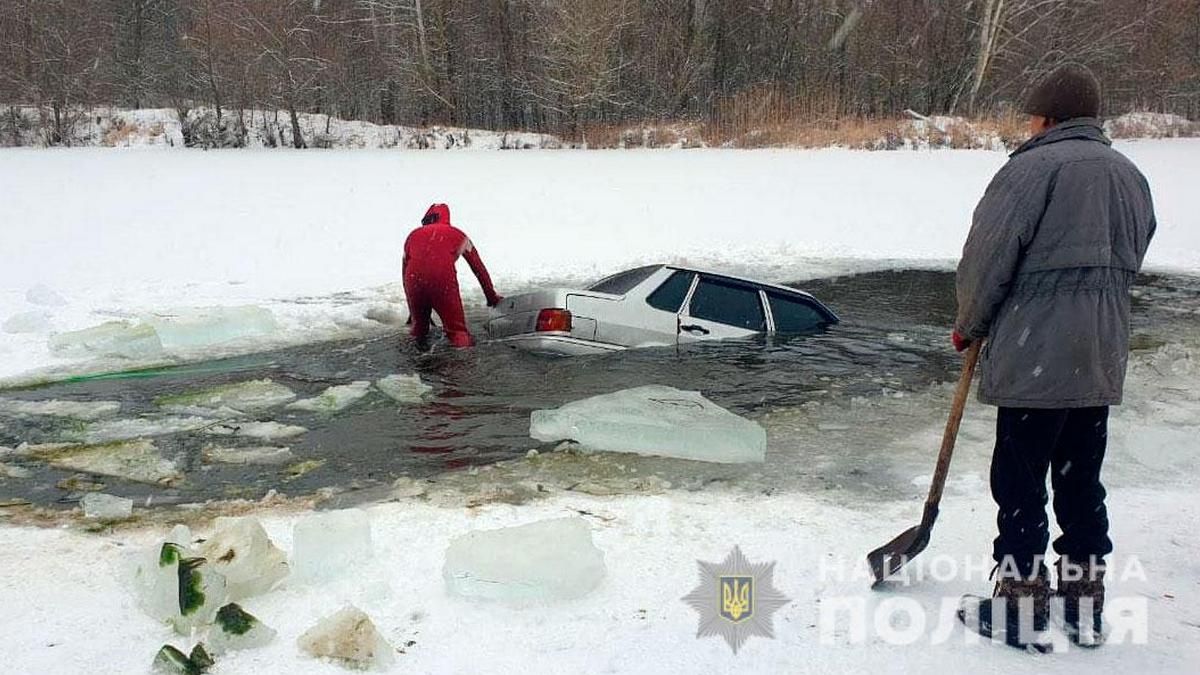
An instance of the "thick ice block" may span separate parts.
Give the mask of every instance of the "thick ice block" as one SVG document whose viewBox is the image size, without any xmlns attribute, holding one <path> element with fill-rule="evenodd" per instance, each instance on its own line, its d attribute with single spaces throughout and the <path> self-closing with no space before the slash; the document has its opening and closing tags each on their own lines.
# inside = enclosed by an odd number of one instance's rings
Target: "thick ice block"
<svg viewBox="0 0 1200 675">
<path fill-rule="evenodd" d="M 261 446 L 249 447 L 222 447 L 210 446 L 203 449 L 202 453 L 205 460 L 209 462 L 232 464 L 259 464 L 263 465 L 287 463 L 294 459 L 293 453 L 286 447 Z"/>
<path fill-rule="evenodd" d="M 359 509 L 348 509 L 311 514 L 302 518 L 294 526 L 292 565 L 295 576 L 303 581 L 318 581 L 332 578 L 372 556 L 371 528 L 368 513 Z"/>
<path fill-rule="evenodd" d="M 192 416 L 187 417 L 177 416 L 153 416 L 148 417 L 113 419 L 92 422 L 79 429 L 72 429 L 62 433 L 65 439 L 94 444 L 166 435 L 196 430 L 214 423 L 211 419 Z"/>
<path fill-rule="evenodd" d="M 459 596 L 514 602 L 561 600 L 581 597 L 598 586 L 606 573 L 603 553 L 593 544 L 590 525 L 580 517 L 567 517 L 501 529 L 473 531 L 453 539 L 446 553 L 443 574 L 449 590 Z"/>
<path fill-rule="evenodd" d="M 117 414 L 121 408 L 121 403 L 116 401 L 90 401 L 46 400 L 32 401 L 12 399 L 0 399 L 0 415 L 19 417 L 36 416 L 62 417 L 86 421 L 92 421 Z"/>
<path fill-rule="evenodd" d="M 196 546 L 197 554 L 206 558 L 214 570 L 224 576 L 229 599 L 236 601 L 264 593 L 275 587 L 288 573 L 287 555 L 274 545 L 258 520 L 250 517 L 220 517 L 215 520 L 213 534 Z"/>
<path fill-rule="evenodd" d="M 305 433 L 307 428 L 270 421 L 263 422 L 253 421 L 251 422 L 228 422 L 214 425 L 204 428 L 204 433 L 219 436 L 236 436 L 252 438 L 268 442 L 297 436 Z"/>
<path fill-rule="evenodd" d="M 231 603 L 220 608 L 217 613 L 213 627 L 209 631 L 207 643 L 212 654 L 219 655 L 232 651 L 262 647 L 274 640 L 277 631 L 265 625 L 259 619 L 244 611 L 237 603 Z"/>
<path fill-rule="evenodd" d="M 633 453 L 722 463 L 763 462 L 765 454 L 766 432 L 760 425 L 723 409 L 694 391 L 684 391 L 665 386 L 649 385 L 598 396 L 569 403 L 557 409 L 534 411 L 531 416 L 530 436 L 544 442 L 571 440 L 588 450 Z"/>
<path fill-rule="evenodd" d="M 334 614 L 321 620 L 298 638 L 297 643 L 300 649 L 311 656 L 336 660 L 349 667 L 357 669 L 385 669 L 394 661 L 393 649 L 378 631 L 369 616 L 354 606 L 347 606 Z"/>
<path fill-rule="evenodd" d="M 278 325 L 271 310 L 257 306 L 246 306 L 179 308 L 146 315 L 143 320 L 158 333 L 164 347 L 170 349 L 203 347 L 225 343 L 241 339 L 269 335 L 278 330 Z"/>
<path fill-rule="evenodd" d="M 60 356 L 84 358 L 89 357 L 119 357 L 129 359 L 140 360 L 161 358 L 164 354 L 163 345 L 153 327 L 145 324 L 134 324 L 124 321 L 112 321 L 82 330 L 62 333 L 51 336 L 47 341 L 51 352 Z"/>
</svg>

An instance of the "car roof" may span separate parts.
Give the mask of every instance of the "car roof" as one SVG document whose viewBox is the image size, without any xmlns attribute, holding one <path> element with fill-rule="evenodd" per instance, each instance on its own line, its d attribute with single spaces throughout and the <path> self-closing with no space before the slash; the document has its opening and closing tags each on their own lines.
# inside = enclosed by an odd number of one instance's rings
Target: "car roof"
<svg viewBox="0 0 1200 675">
<path fill-rule="evenodd" d="M 699 268 L 670 264 L 664 264 L 660 266 L 670 269 L 701 274 L 712 277 L 738 282 L 751 284 L 775 290 L 789 294 L 796 295 L 815 300 L 817 298 L 806 292 L 790 287 L 757 280 Z"/>
</svg>

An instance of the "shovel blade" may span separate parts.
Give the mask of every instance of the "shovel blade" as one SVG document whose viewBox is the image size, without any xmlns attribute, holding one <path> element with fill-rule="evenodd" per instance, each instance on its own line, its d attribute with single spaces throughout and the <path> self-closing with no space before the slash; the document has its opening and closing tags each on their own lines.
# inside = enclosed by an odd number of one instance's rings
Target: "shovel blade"
<svg viewBox="0 0 1200 675">
<path fill-rule="evenodd" d="M 867 560 L 875 580 L 876 586 L 892 575 L 910 560 L 924 550 L 929 542 L 931 526 L 923 523 L 905 531 L 882 546 L 870 552 L 867 556 Z"/>
</svg>

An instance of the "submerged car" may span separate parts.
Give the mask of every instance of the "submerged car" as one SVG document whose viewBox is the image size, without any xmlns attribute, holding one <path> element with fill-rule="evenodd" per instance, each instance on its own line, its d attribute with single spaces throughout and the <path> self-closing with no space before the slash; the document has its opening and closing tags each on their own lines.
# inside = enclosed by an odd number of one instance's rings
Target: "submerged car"
<svg viewBox="0 0 1200 675">
<path fill-rule="evenodd" d="M 809 294 L 790 288 L 702 270 L 659 264 L 628 270 L 605 278 L 584 289 L 549 289 L 508 297 L 491 310 L 486 329 L 490 339 L 530 351 L 566 355 L 594 354 L 631 348 L 674 345 L 698 341 L 747 337 L 767 333 L 806 333 L 839 322 L 835 313 Z"/>
</svg>

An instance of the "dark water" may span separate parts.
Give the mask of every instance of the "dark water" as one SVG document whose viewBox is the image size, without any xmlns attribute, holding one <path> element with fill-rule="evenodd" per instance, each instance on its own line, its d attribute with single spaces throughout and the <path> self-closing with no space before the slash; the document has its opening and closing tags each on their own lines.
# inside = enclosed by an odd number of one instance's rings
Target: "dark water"
<svg viewBox="0 0 1200 675">
<path fill-rule="evenodd" d="M 461 352 L 438 345 L 429 355 L 415 352 L 401 335 L 319 344 L 172 369 L 146 377 L 95 380 L 4 392 L 5 396 L 31 399 L 118 400 L 123 403 L 122 417 L 158 414 L 154 398 L 246 380 L 268 378 L 292 388 L 300 397 L 315 396 L 331 385 L 379 378 L 392 373 L 416 373 L 435 390 L 425 404 L 399 405 L 376 392 L 344 411 L 330 415 L 277 408 L 258 417 L 309 428 L 305 435 L 271 443 L 184 433 L 154 439 L 165 455 L 179 457 L 187 478 L 169 489 L 99 477 L 111 492 L 168 503 L 230 497 L 260 497 L 270 488 L 297 495 L 328 486 L 367 486 L 385 483 L 399 475 L 421 476 L 522 455 L 539 444 L 528 438 L 529 412 L 602 393 L 651 383 L 701 391 L 720 405 L 752 418 L 813 400 L 879 395 L 882 390 L 915 390 L 954 377 L 958 360 L 946 343 L 954 312 L 953 275 L 939 272 L 901 271 L 857 275 L 796 284 L 835 308 L 843 323 L 815 335 L 628 351 L 592 357 L 548 358 L 489 344 Z M 1135 332 L 1183 319 L 1194 325 L 1200 301 L 1200 282 L 1194 279 L 1143 277 L 1135 301 Z M 325 460 L 324 465 L 291 480 L 283 467 L 203 464 L 200 449 L 213 445 L 288 445 L 298 460 Z M 22 497 L 41 504 L 71 506 L 81 495 L 54 485 L 73 473 L 8 458 L 33 472 L 31 478 L 0 480 L 0 498 Z M 64 423 L 2 419 L 0 445 L 60 441 Z"/>
</svg>

